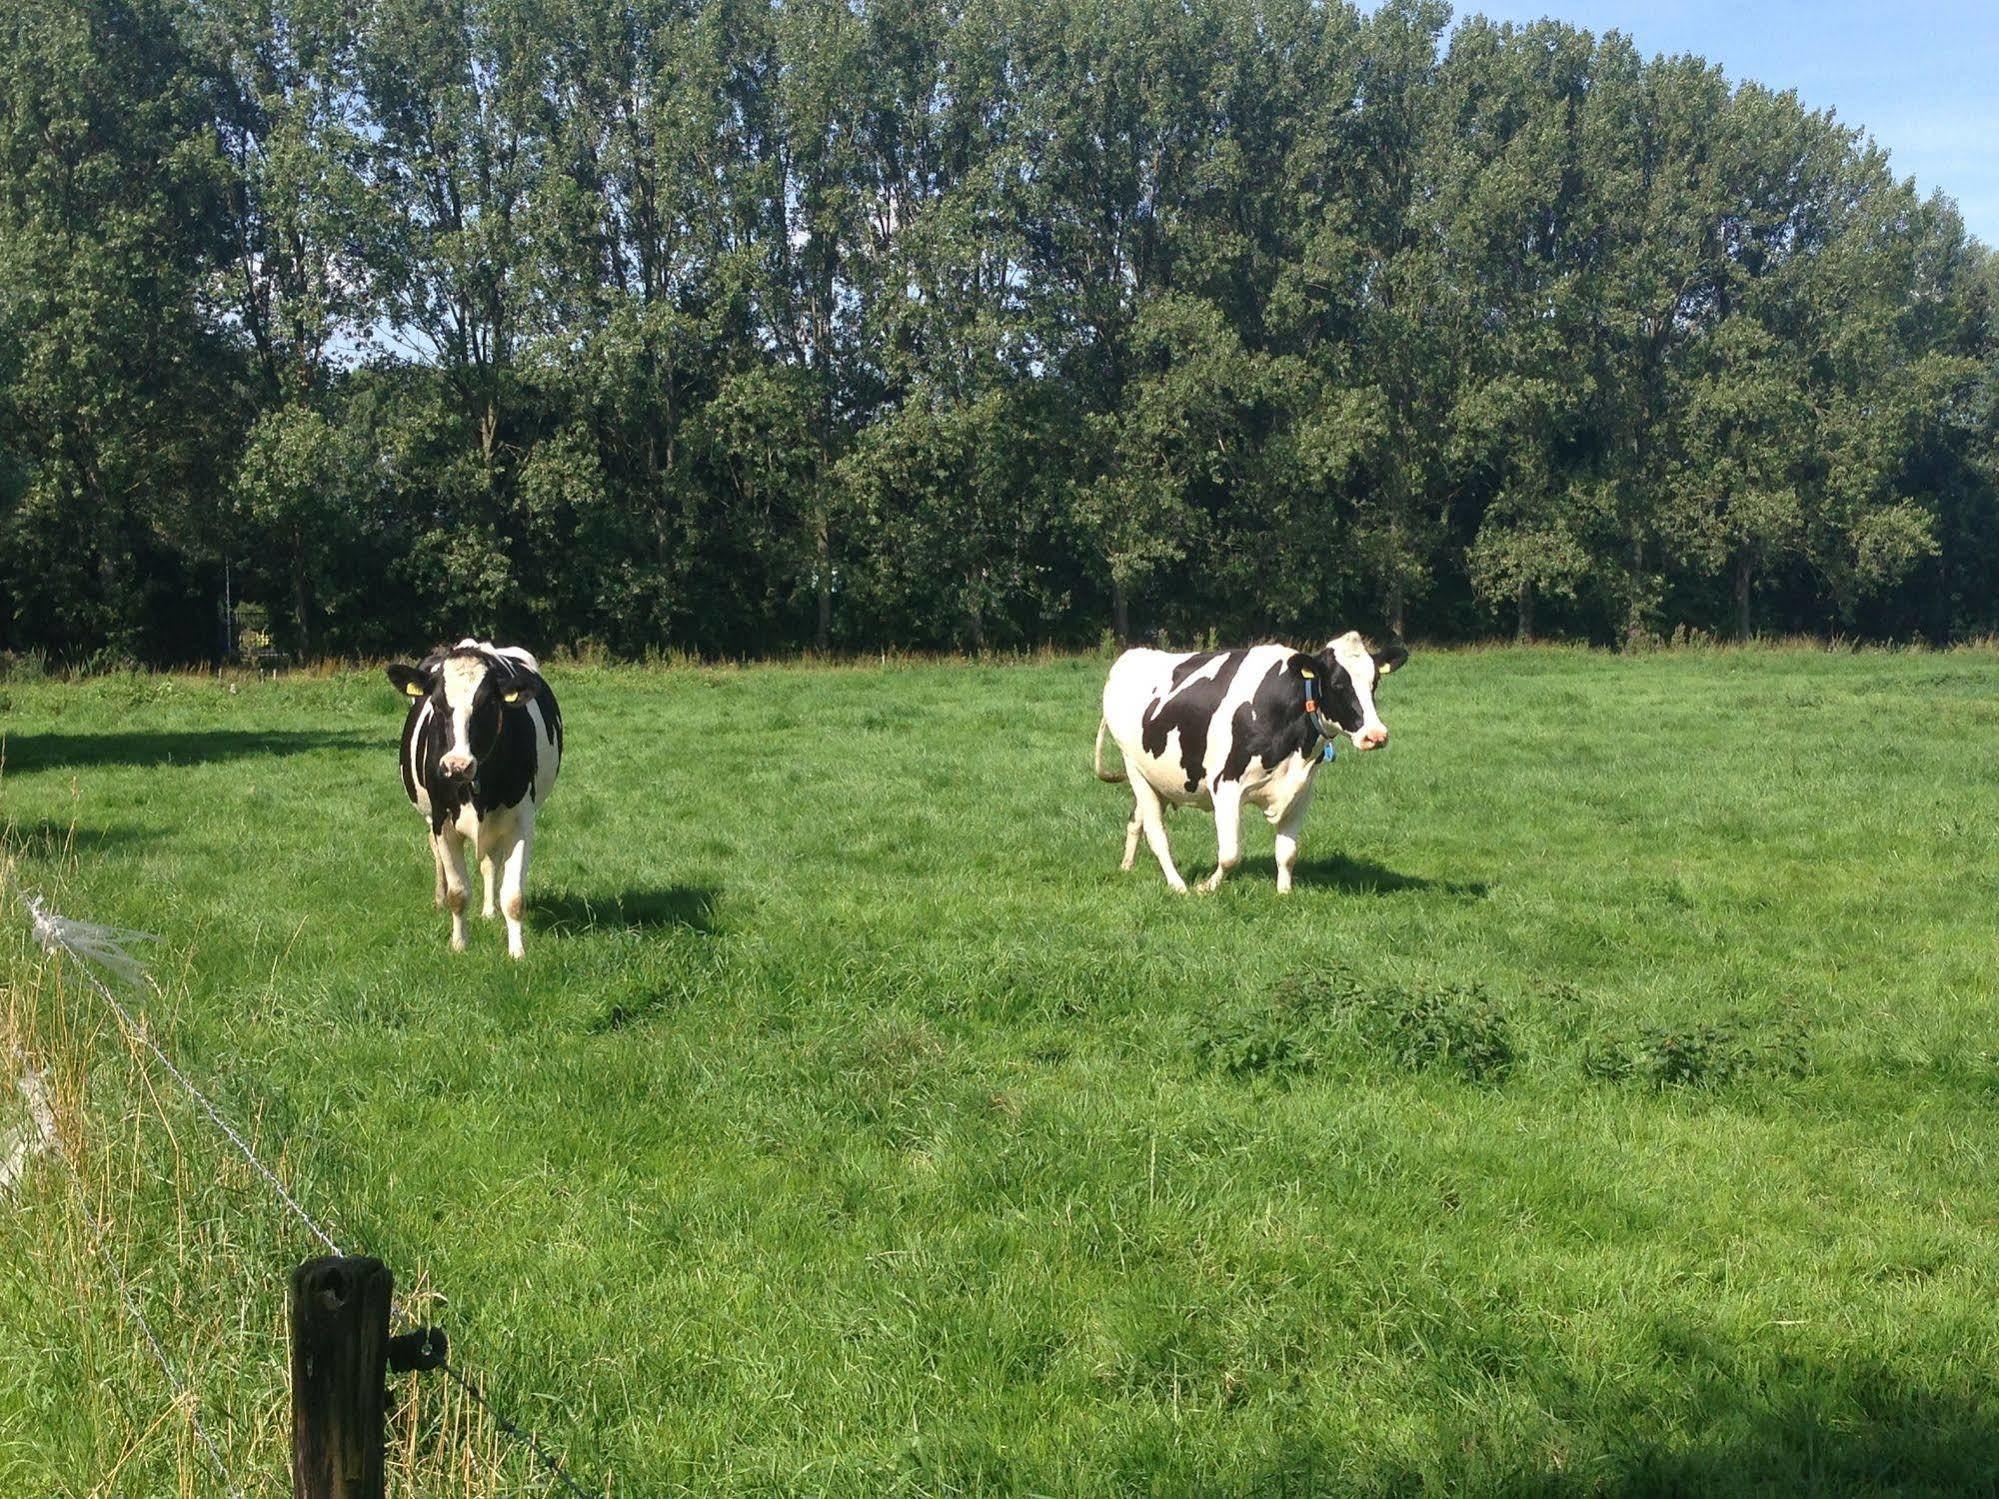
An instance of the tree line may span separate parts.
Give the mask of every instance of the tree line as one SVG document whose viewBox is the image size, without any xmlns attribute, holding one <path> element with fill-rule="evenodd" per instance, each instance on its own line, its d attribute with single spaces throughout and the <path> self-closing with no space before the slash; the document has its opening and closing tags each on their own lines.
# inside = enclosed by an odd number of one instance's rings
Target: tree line
<svg viewBox="0 0 1999 1499">
<path fill-rule="evenodd" d="M 1921 198 L 1862 131 L 1691 56 L 1644 57 L 1620 34 L 1461 20 L 1433 0 L 1393 0 L 1372 12 L 1308 0 L 37 0 L 0 18 L 0 648 L 166 662 L 214 656 L 224 591 L 261 606 L 292 651 L 393 653 L 467 630 L 622 654 L 1087 643 L 1114 636 L 1315 636 L 1356 623 L 1447 639 L 1516 632 L 1620 642 L 1684 629 L 1956 638 L 1999 629 L 1999 271 L 1944 197 Z"/>
</svg>

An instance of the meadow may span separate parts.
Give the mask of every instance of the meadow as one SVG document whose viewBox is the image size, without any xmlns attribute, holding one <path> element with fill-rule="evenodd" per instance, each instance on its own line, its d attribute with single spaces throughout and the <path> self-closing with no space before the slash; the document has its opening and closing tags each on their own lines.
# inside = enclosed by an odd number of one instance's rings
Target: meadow
<svg viewBox="0 0 1999 1499">
<path fill-rule="evenodd" d="M 1118 872 L 1129 793 L 1089 775 L 1102 659 L 730 668 L 550 666 L 571 736 L 529 879 L 528 960 L 510 966 L 496 924 L 454 957 L 394 756 L 403 704 L 377 670 L 237 681 L 170 675 L 0 684 L 0 811 L 11 866 L 0 905 L 0 1043 L 53 1080 L 67 1156 L 41 1156 L 0 1204 L 0 1494 L 220 1493 L 77 1210 L 86 1201 L 247 1495 L 285 1493 L 284 1280 L 313 1246 L 66 967 L 35 949 L 16 894 L 37 891 L 67 915 L 157 932 L 147 1023 L 349 1249 L 389 1261 L 411 1312 L 447 1327 L 457 1356 L 596 1493 L 832 1494 L 1991 1493 L 1999 1462 L 1998 1023 L 1992 998 L 1999 868 L 1999 655 L 1774 648 L 1625 655 L 1553 648 L 1419 652 L 1381 693 L 1393 745 L 1325 770 L 1291 897 L 1275 896 L 1269 829 L 1245 819 L 1246 861 L 1217 894 L 1175 897 L 1148 860 Z M 547 1493 L 522 1454 L 437 1381 L 398 1380 L 395 1493 Z M 1212 825 L 1188 812 L 1168 822 L 1183 873 L 1212 867 Z"/>
</svg>

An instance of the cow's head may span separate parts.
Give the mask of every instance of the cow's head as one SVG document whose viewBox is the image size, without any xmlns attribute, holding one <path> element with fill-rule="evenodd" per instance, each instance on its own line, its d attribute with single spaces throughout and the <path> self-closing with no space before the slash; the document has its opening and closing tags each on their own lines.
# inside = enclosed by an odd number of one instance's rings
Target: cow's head
<svg viewBox="0 0 1999 1499">
<path fill-rule="evenodd" d="M 499 737 L 502 709 L 526 701 L 542 684 L 534 671 L 510 657 L 463 646 L 434 651 L 415 667 L 399 664 L 387 667 L 388 678 L 409 698 L 431 700 L 434 714 L 448 727 L 447 746 L 437 765 L 448 779 L 470 781 L 477 775 L 479 765 L 493 750 Z"/>
<path fill-rule="evenodd" d="M 1348 734 L 1357 749 L 1364 751 L 1384 747 L 1390 735 L 1378 716 L 1374 694 L 1379 680 L 1405 663 L 1409 653 L 1400 641 L 1393 640 L 1378 652 L 1359 633 L 1351 631 L 1328 643 L 1317 657 L 1326 680 L 1319 696 L 1319 713 Z"/>
</svg>

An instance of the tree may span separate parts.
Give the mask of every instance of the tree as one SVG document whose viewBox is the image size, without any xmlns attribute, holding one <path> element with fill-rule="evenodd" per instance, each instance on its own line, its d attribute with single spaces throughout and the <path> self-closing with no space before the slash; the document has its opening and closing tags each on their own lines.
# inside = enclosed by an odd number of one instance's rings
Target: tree
<svg viewBox="0 0 1999 1499">
<path fill-rule="evenodd" d="M 0 367 L 0 443 L 12 456 L 11 508 L 0 519 L 0 557 L 19 637 L 81 654 L 105 647 L 150 659 L 178 659 L 212 649 L 216 638 L 202 583 L 217 552 L 222 481 L 242 413 L 231 388 L 233 362 L 202 295 L 224 252 L 219 201 L 225 175 L 214 145 L 201 75 L 186 45 L 184 12 L 168 0 L 57 1 L 13 10 L 0 24 Z"/>
</svg>

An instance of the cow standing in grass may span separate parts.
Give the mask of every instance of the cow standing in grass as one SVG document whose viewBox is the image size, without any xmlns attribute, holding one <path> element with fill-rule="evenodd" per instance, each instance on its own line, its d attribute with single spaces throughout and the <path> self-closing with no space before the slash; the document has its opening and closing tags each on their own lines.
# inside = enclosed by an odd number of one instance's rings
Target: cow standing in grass
<svg viewBox="0 0 1999 1499">
<path fill-rule="evenodd" d="M 1261 807 L 1276 831 L 1277 889 L 1288 893 L 1316 777 L 1340 731 L 1361 751 L 1379 748 L 1389 740 L 1373 701 L 1377 681 L 1407 661 L 1408 651 L 1397 642 L 1377 652 L 1357 633 L 1349 631 L 1312 656 L 1275 643 L 1222 652 L 1174 653 L 1144 648 L 1127 651 L 1114 663 L 1104 690 L 1095 754 L 1096 775 L 1104 781 L 1129 781 L 1135 798 L 1121 868 L 1131 870 L 1142 831 L 1173 890 L 1187 890 L 1172 860 L 1163 819 L 1164 804 L 1195 805 L 1215 812 L 1218 866 L 1200 888 L 1213 891 L 1240 859 L 1240 813 L 1244 802 Z M 1106 732 L 1123 754 L 1124 774 L 1105 770 L 1102 753 Z"/>
<path fill-rule="evenodd" d="M 519 647 L 501 647 L 468 638 L 449 648 L 440 647 L 416 666 L 390 665 L 388 678 L 412 700 L 401 741 L 401 773 L 408 797 L 429 822 L 436 877 L 436 904 L 451 910 L 453 950 L 466 949 L 467 845 L 471 845 L 483 875 L 485 918 L 495 916 L 495 864 L 503 869 L 499 907 L 505 916 L 510 957 L 523 958 L 524 885 L 537 814 L 554 786 L 563 751 L 561 713 L 533 655 Z"/>
</svg>

